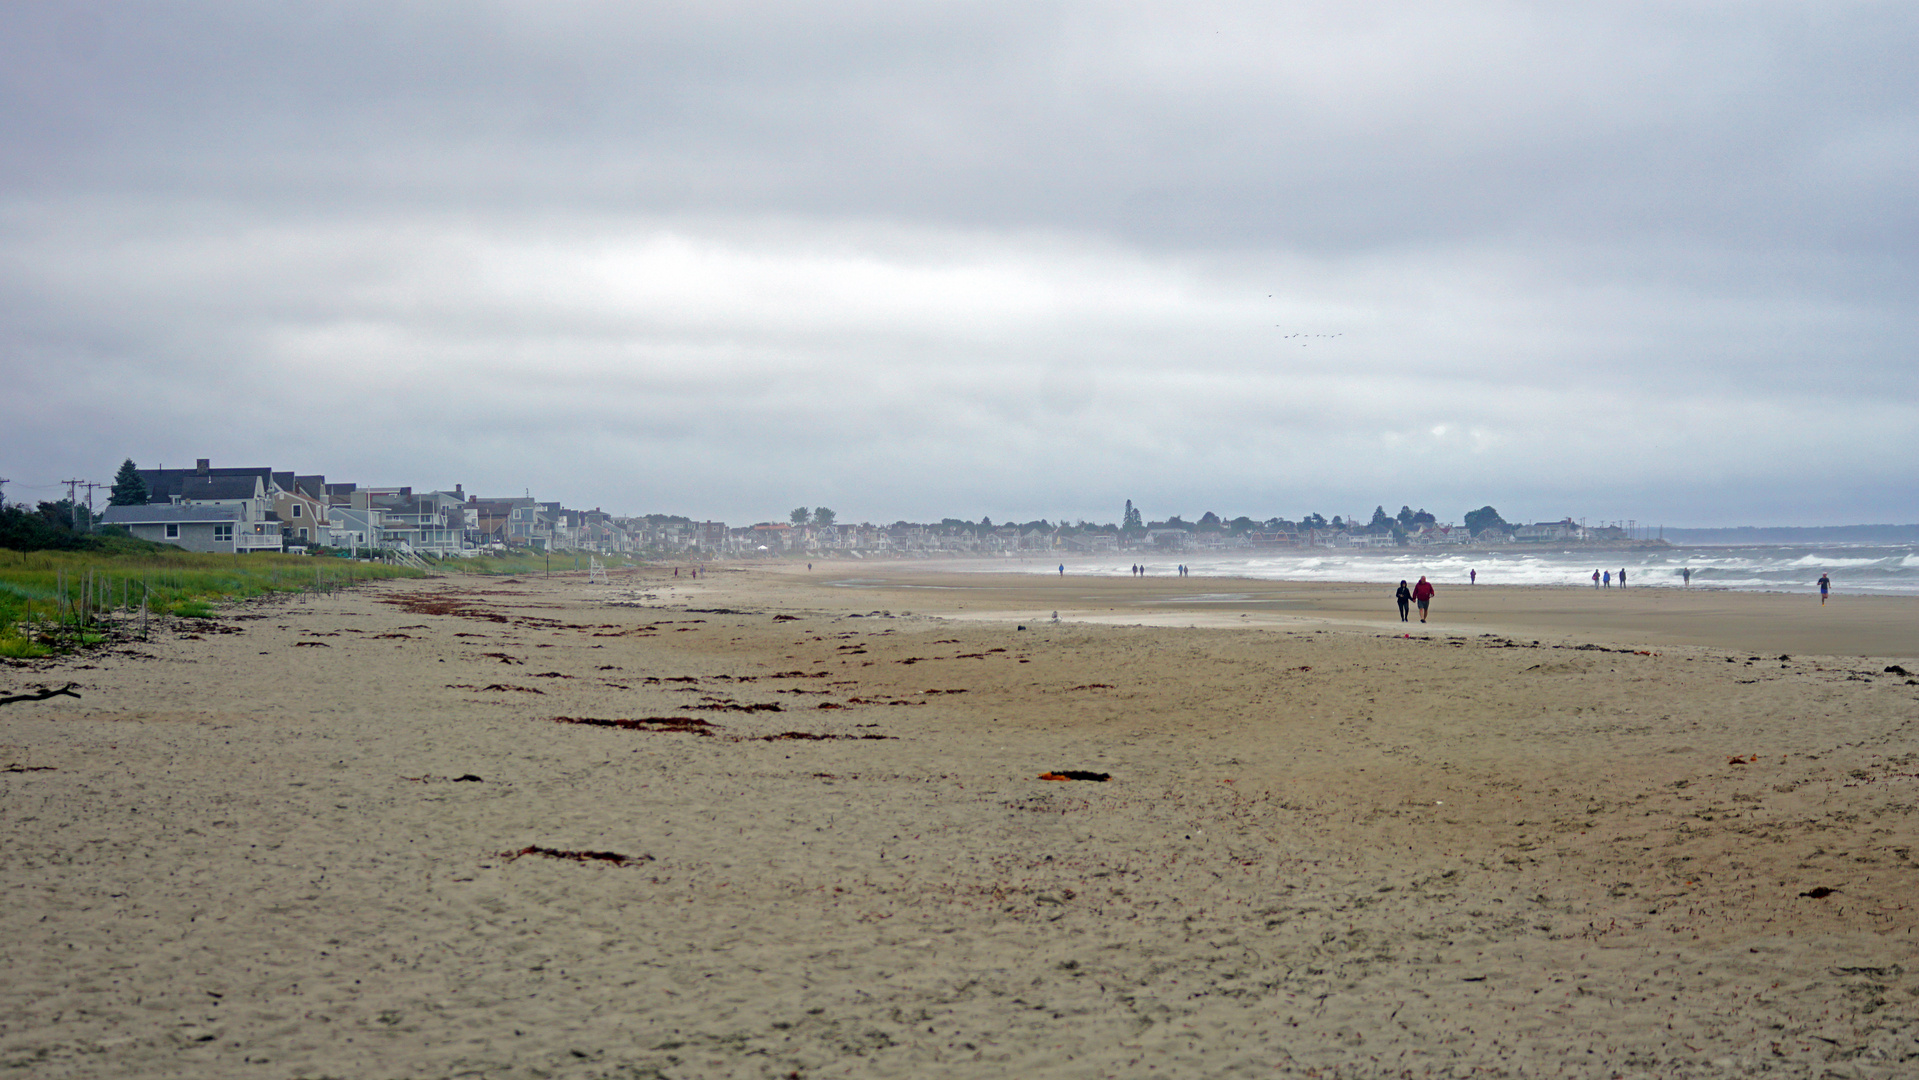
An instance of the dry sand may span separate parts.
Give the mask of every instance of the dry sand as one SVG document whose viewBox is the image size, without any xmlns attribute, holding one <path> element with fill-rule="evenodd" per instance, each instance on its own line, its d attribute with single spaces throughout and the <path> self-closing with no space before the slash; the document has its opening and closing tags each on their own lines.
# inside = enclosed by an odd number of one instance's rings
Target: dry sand
<svg viewBox="0 0 1919 1080">
<path fill-rule="evenodd" d="M 441 579 L 235 607 L 97 657 L 0 669 L 0 694 L 74 681 L 81 696 L 0 707 L 0 1069 L 37 1077 L 1698 1076 L 1919 1076 L 1919 941 L 1915 941 L 1919 686 L 1885 667 L 1918 668 L 1919 602 L 1727 594 L 1441 587 L 1432 626 L 1400 625 L 1382 587 L 966 576 L 896 567 L 621 578 Z M 1111 773 L 1110 782 L 1038 780 L 1067 769 Z M 529 849 L 622 854 L 625 860 L 559 858 Z M 556 723 L 553 718 L 644 721 L 622 727 Z"/>
</svg>

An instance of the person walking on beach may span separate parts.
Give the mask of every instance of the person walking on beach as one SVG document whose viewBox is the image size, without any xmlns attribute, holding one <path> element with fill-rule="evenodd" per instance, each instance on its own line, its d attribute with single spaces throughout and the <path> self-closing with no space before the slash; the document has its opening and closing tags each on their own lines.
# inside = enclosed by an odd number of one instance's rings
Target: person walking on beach
<svg viewBox="0 0 1919 1080">
<path fill-rule="evenodd" d="M 1690 582 L 1691 572 L 1689 567 L 1682 569 L 1681 574 L 1684 587 L 1689 588 Z"/>
<path fill-rule="evenodd" d="M 1436 590 L 1423 574 L 1413 589 L 1413 597 L 1421 614 L 1420 623 L 1426 623 L 1428 614 L 1430 600 Z"/>
<path fill-rule="evenodd" d="M 1610 570 L 1606 570 L 1603 574 L 1604 588 L 1612 588 L 1612 575 Z"/>
<path fill-rule="evenodd" d="M 1399 584 L 1395 594 L 1400 616 L 1402 622 L 1409 621 L 1409 611 L 1413 593 L 1406 580 L 1402 579 Z"/>
<path fill-rule="evenodd" d="M 1601 587 L 1601 572 L 1596 569 L 1592 575 L 1592 579 L 1595 590 Z"/>
<path fill-rule="evenodd" d="M 1618 581 L 1621 588 L 1626 587 L 1626 569 L 1622 568 L 1618 574 Z"/>
<path fill-rule="evenodd" d="M 1821 601 L 1821 605 L 1824 606 L 1828 598 L 1830 587 L 1830 577 L 1823 571 L 1821 576 L 1818 580 L 1818 585 Z"/>
<path fill-rule="evenodd" d="M 1469 569 L 1469 585 L 1476 585 L 1476 569 Z"/>
<path fill-rule="evenodd" d="M 1060 563 L 1059 568 L 1059 575 L 1063 577 L 1064 573 L 1064 565 Z"/>
</svg>

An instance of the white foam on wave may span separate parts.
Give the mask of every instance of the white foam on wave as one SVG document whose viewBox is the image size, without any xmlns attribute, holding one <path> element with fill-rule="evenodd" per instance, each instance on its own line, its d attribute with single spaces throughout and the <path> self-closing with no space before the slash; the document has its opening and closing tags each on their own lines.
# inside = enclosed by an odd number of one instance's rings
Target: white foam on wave
<svg viewBox="0 0 1919 1080">
<path fill-rule="evenodd" d="M 1692 570 L 1692 586 L 1745 591 L 1796 591 L 1812 589 L 1820 573 L 1829 573 L 1839 590 L 1919 596 L 1919 551 L 1908 547 L 1830 554 L 1800 548 L 1674 548 L 1656 551 L 1550 550 L 1516 549 L 1464 552 L 1441 549 L 1341 550 L 1262 554 L 1238 552 L 1132 555 L 1079 564 L 1068 573 L 1101 576 L 1129 576 L 1133 565 L 1146 565 L 1149 577 L 1171 576 L 1182 563 L 1195 576 L 1314 582 L 1394 582 L 1424 575 L 1441 585 L 1466 585 L 1470 571 L 1477 570 L 1479 584 L 1591 588 L 1594 569 L 1617 576 L 1623 565 L 1630 587 L 1679 588 L 1686 586 L 1681 570 Z M 1054 565 L 1035 565 L 1032 573 L 1056 573 Z"/>
<path fill-rule="evenodd" d="M 1848 558 L 1810 553 L 1792 561 L 1791 566 L 1826 569 L 1849 567 L 1866 567 L 1877 566 L 1887 561 L 1885 558 Z"/>
</svg>

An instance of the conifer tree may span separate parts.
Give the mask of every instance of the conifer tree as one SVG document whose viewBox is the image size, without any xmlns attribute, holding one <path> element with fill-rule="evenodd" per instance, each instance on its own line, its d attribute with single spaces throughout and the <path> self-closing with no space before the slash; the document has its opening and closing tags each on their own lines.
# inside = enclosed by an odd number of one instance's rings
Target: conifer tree
<svg viewBox="0 0 1919 1080">
<path fill-rule="evenodd" d="M 125 460 L 117 473 L 110 492 L 109 505 L 116 506 L 134 506 L 148 504 L 150 495 L 147 483 L 134 462 L 130 458 Z"/>
</svg>

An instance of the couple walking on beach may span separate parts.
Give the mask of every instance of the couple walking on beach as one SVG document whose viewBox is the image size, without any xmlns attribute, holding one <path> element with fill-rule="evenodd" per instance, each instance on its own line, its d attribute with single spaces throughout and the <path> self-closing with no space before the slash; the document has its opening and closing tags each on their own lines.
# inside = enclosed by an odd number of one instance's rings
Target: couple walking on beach
<svg viewBox="0 0 1919 1080">
<path fill-rule="evenodd" d="M 1419 611 L 1421 624 L 1427 621 L 1430 600 L 1436 590 L 1423 574 L 1417 584 L 1409 588 L 1408 583 L 1402 579 L 1396 592 L 1396 597 L 1402 622 L 1408 621 L 1410 604 L 1416 603 Z"/>
</svg>

